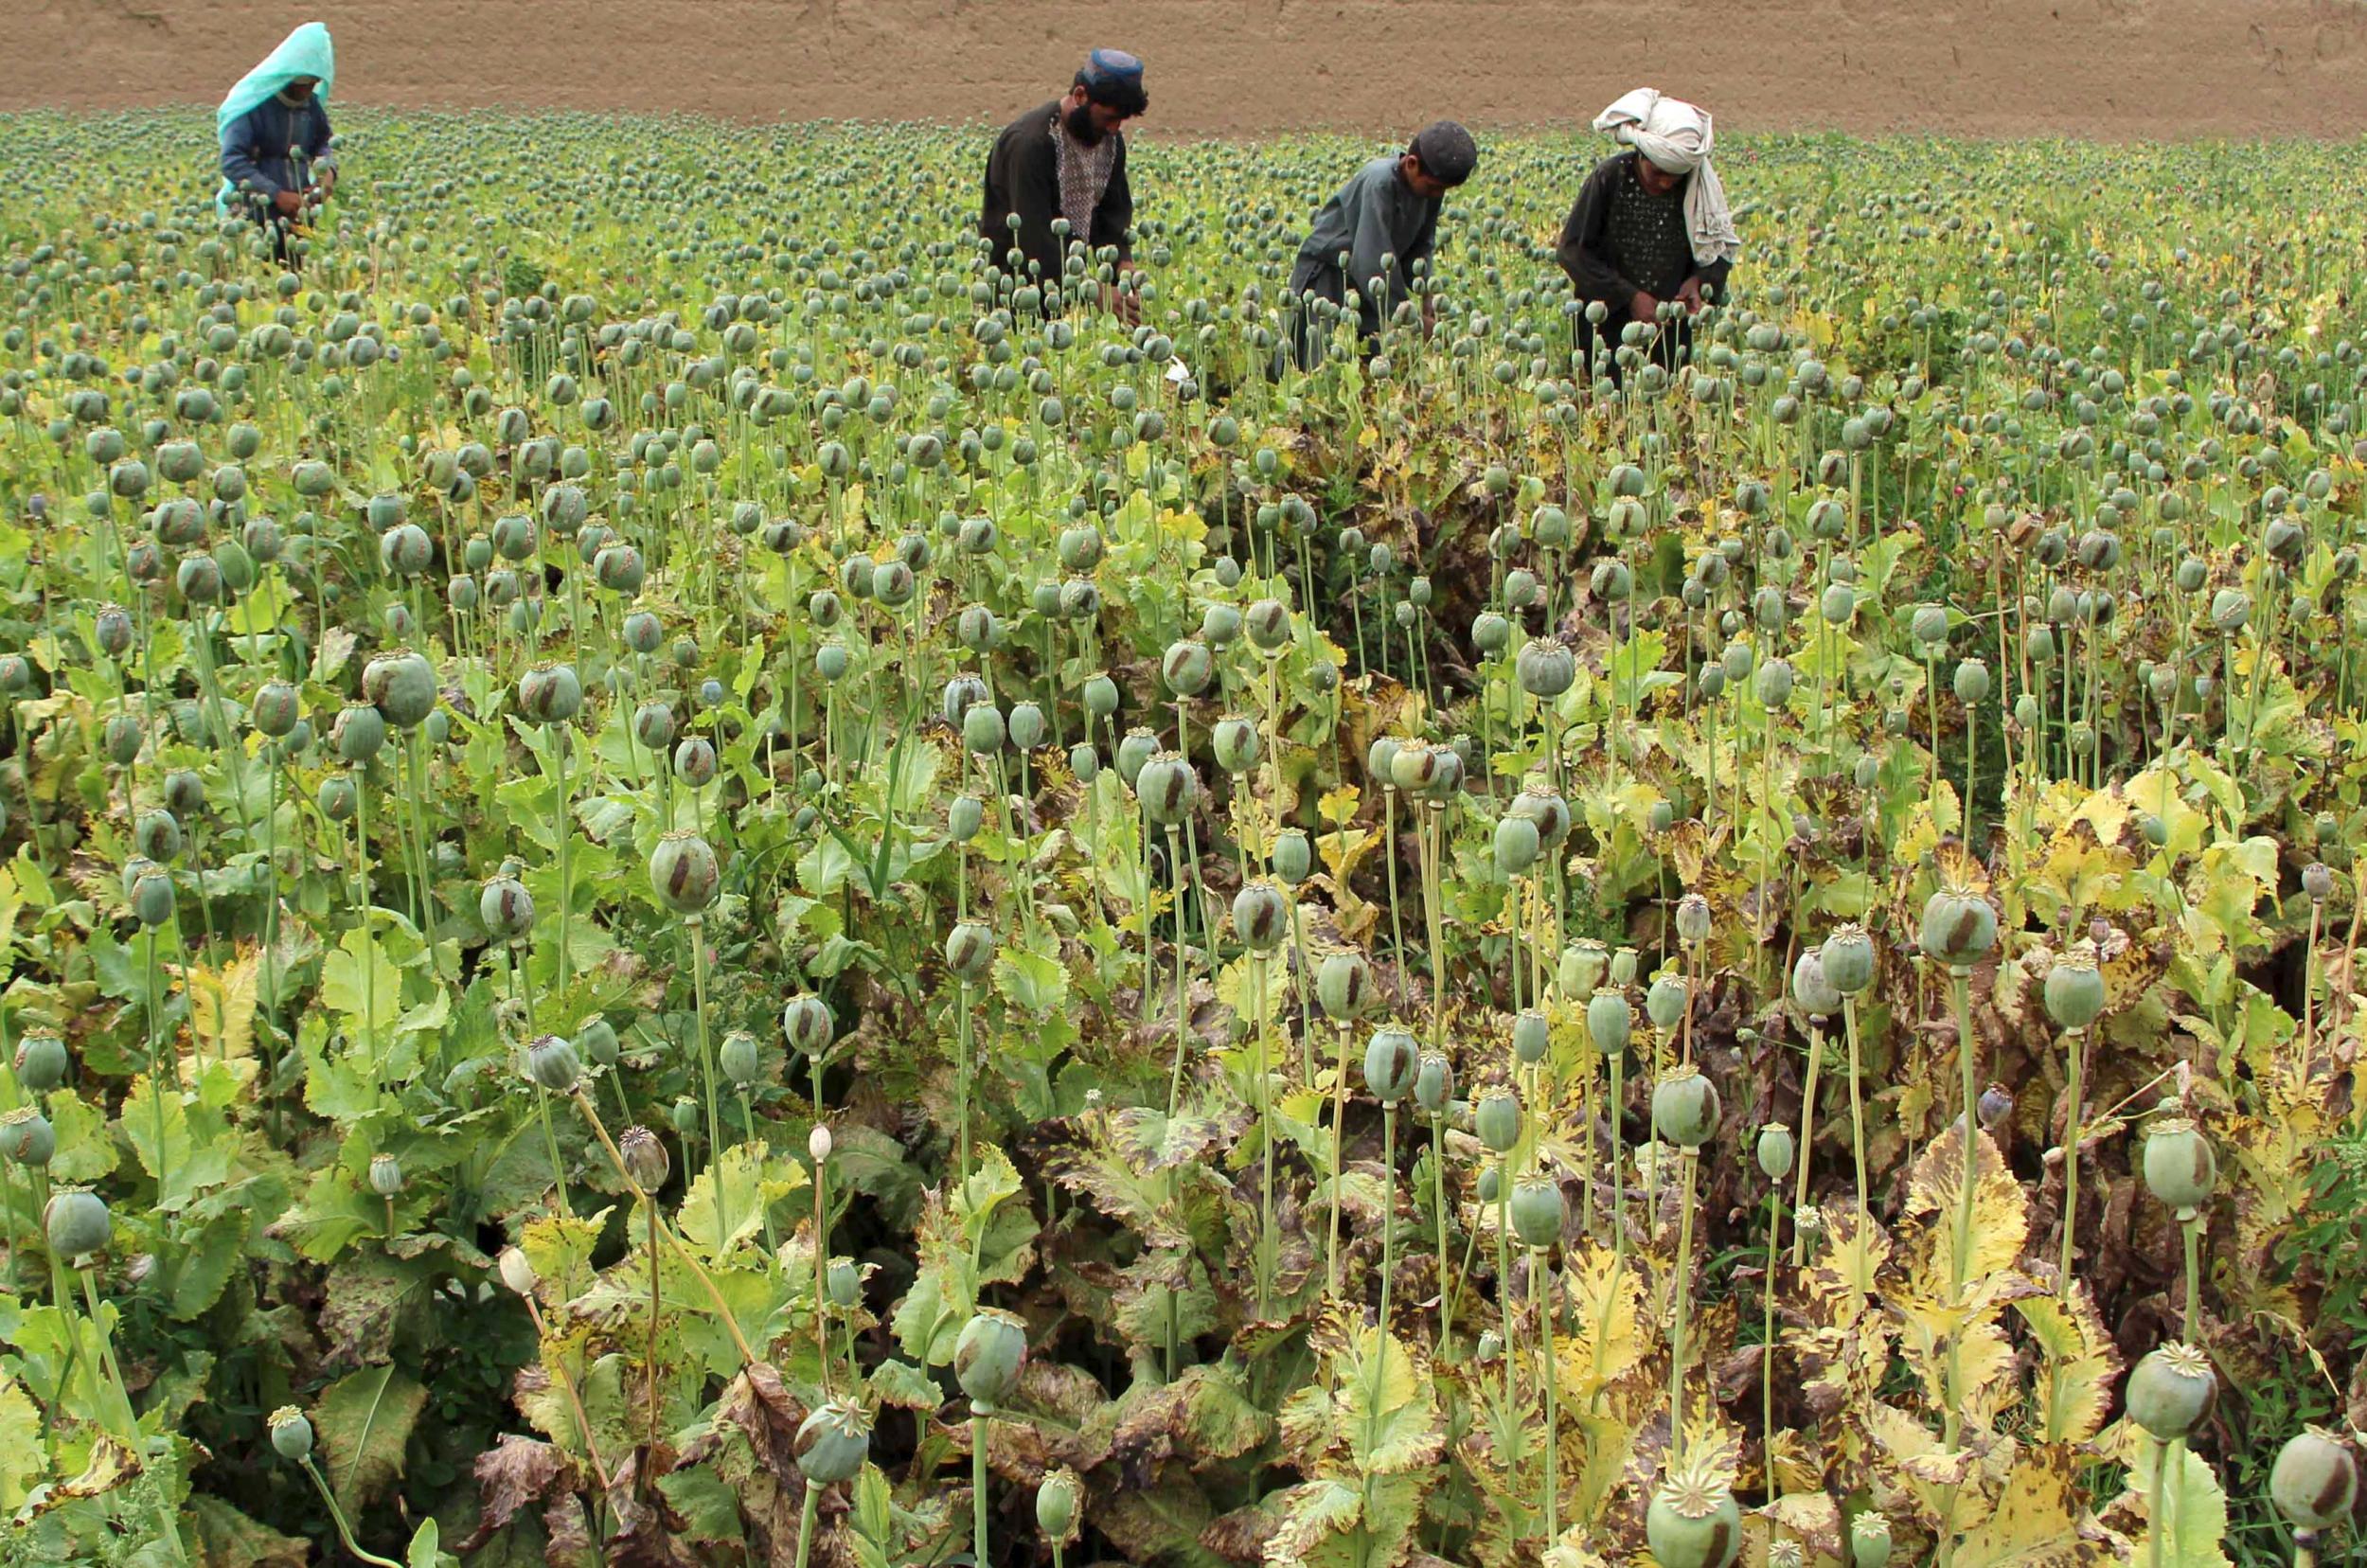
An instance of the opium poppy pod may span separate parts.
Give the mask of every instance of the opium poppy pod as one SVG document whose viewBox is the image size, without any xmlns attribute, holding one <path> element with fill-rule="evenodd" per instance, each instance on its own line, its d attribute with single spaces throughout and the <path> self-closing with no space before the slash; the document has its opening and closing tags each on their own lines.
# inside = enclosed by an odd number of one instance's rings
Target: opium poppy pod
<svg viewBox="0 0 2367 1568">
<path fill-rule="evenodd" d="M 1160 662 L 1161 678 L 1167 689 L 1181 697 L 1196 696 L 1205 689 L 1213 676 L 1213 654 L 1205 643 L 1196 639 L 1184 639 L 1169 645 Z"/>
<path fill-rule="evenodd" d="M 30 1168 L 45 1167 L 54 1154 L 56 1139 L 53 1126 L 39 1110 L 31 1106 L 21 1106 L 0 1116 L 0 1159 Z"/>
<path fill-rule="evenodd" d="M 947 938 L 944 953 L 948 968 L 963 982 L 975 985 L 986 979 L 993 965 L 996 950 L 995 939 L 988 927 L 977 921 L 966 921 L 956 925 Z"/>
<path fill-rule="evenodd" d="M 133 826 L 133 842 L 139 853 L 153 861 L 164 862 L 177 858 L 183 846 L 183 834 L 178 822 L 170 810 L 153 809 L 140 814 Z"/>
<path fill-rule="evenodd" d="M 653 1192 L 664 1186 L 670 1173 L 670 1160 L 658 1135 L 647 1127 L 633 1126 L 626 1129 L 618 1137 L 618 1154 L 625 1170 L 644 1193 Z"/>
<path fill-rule="evenodd" d="M 87 1188 L 65 1188 L 53 1193 L 44 1210 L 44 1232 L 51 1253 L 62 1258 L 80 1258 L 105 1250 L 112 1237 L 112 1221 L 106 1203 Z"/>
<path fill-rule="evenodd" d="M 1523 1065 L 1533 1066 L 1542 1061 L 1550 1049 L 1551 1034 L 1549 1020 L 1544 1012 L 1530 1007 L 1515 1016 L 1511 1029 L 1511 1042 L 1516 1060 Z"/>
<path fill-rule="evenodd" d="M 557 1036 L 543 1035 L 529 1042 L 526 1051 L 526 1076 L 538 1086 L 551 1093 L 563 1095 L 573 1092 L 582 1078 L 582 1069 L 579 1058 L 569 1042 Z"/>
<path fill-rule="evenodd" d="M 1891 1557 L 1893 1544 L 1889 1523 L 1885 1515 L 1869 1510 L 1857 1515 L 1851 1522 L 1850 1534 L 1851 1568 L 1886 1568 Z"/>
<path fill-rule="evenodd" d="M 1138 775 L 1136 789 L 1144 809 L 1153 825 L 1174 828 L 1189 818 L 1197 804 L 1201 793 L 1199 780 L 1188 760 L 1177 752 L 1161 752 L 1145 764 Z"/>
<path fill-rule="evenodd" d="M 1277 948 L 1289 931 L 1289 900 L 1279 886 L 1271 881 L 1257 880 L 1245 884 L 1236 896 L 1233 905 L 1234 923 L 1239 939 L 1254 953 L 1268 953 Z"/>
<path fill-rule="evenodd" d="M 532 898 L 521 882 L 510 876 L 499 876 L 486 882 L 480 893 L 480 919 L 488 934 L 496 940 L 514 940 L 525 935 L 533 925 L 536 912 Z"/>
<path fill-rule="evenodd" d="M 1010 1312 L 983 1308 L 965 1325 L 954 1349 L 953 1367 L 957 1382 L 970 1399 L 974 1409 L 990 1410 L 999 1405 L 1015 1382 L 1027 1349 L 1025 1322 Z"/>
<path fill-rule="evenodd" d="M 1548 1249 L 1559 1240 L 1566 1215 L 1566 1203 L 1557 1183 L 1540 1174 L 1531 1173 L 1516 1179 L 1507 1202 L 1508 1217 L 1515 1236 L 1523 1247 L 1539 1250 Z"/>
<path fill-rule="evenodd" d="M 1507 1087 L 1498 1087 L 1484 1093 L 1473 1107 L 1474 1130 L 1483 1145 L 1491 1152 L 1504 1154 L 1517 1147 L 1522 1131 L 1522 1117 L 1519 1101 L 1513 1091 Z"/>
<path fill-rule="evenodd" d="M 1072 1538 L 1081 1499 L 1081 1487 L 1074 1472 L 1064 1467 L 1044 1477 L 1038 1487 L 1035 1502 L 1036 1516 L 1040 1530 L 1050 1540 L 1065 1542 Z"/>
<path fill-rule="evenodd" d="M 1629 1042 L 1632 1020 L 1627 997 L 1616 989 L 1597 989 L 1591 996 L 1586 1008 L 1587 1030 L 1590 1041 L 1598 1054 L 1613 1057 L 1624 1051 Z"/>
<path fill-rule="evenodd" d="M 386 717 L 375 706 L 365 702 L 343 706 L 332 726 L 330 740 L 340 758 L 356 766 L 367 763 L 383 748 L 387 732 Z"/>
<path fill-rule="evenodd" d="M 1401 1028 L 1387 1026 L 1375 1030 L 1369 1040 L 1362 1064 L 1366 1087 L 1383 1105 L 1392 1105 L 1404 1098 L 1412 1089 L 1419 1065 L 1419 1046 L 1413 1034 Z"/>
<path fill-rule="evenodd" d="M 12 1062 L 13 1069 L 21 1085 L 31 1094 L 44 1094 L 55 1089 L 63 1082 L 70 1061 L 66 1047 L 59 1036 L 34 1032 L 20 1039 Z"/>
<path fill-rule="evenodd" d="M 1829 983 L 1821 949 L 1812 948 L 1803 951 L 1795 964 L 1791 978 L 1792 996 L 1796 1004 L 1811 1018 L 1826 1018 L 1840 1012 L 1842 1000 L 1841 993 Z"/>
<path fill-rule="evenodd" d="M 2092 958 L 2083 953 L 2072 953 L 2058 959 L 2046 975 L 2043 988 L 2045 1005 L 2051 1021 L 2059 1028 L 2079 1031 L 2091 1025 L 2103 1010 L 2107 996 L 2104 980 Z"/>
<path fill-rule="evenodd" d="M 866 1459 L 871 1432 L 871 1418 L 861 1406 L 848 1401 L 831 1400 L 813 1410 L 799 1426 L 792 1441 L 792 1456 L 802 1478 L 812 1488 L 848 1482 L 861 1472 Z"/>
<path fill-rule="evenodd" d="M 566 723 L 574 720 L 581 708 L 582 693 L 580 681 L 571 665 L 548 661 L 534 666 L 521 676 L 516 688 L 521 715 L 536 724 Z"/>
<path fill-rule="evenodd" d="M 1324 955 L 1317 970 L 1317 1000 L 1326 1017 L 1342 1023 L 1361 1017 L 1372 1007 L 1377 1000 L 1369 964 L 1360 951 L 1340 948 Z"/>
<path fill-rule="evenodd" d="M 2128 1417 L 2159 1441 L 2167 1442 L 2186 1436 L 2211 1414 L 2218 1396 L 2216 1377 L 2208 1358 L 2198 1348 L 2181 1344 L 2162 1345 L 2144 1358 L 2130 1374 L 2124 1394 Z"/>
<path fill-rule="evenodd" d="M 1499 873 L 1508 878 L 1525 873 L 1536 864 L 1541 846 L 1539 828 L 1534 820 L 1522 815 L 1508 814 L 1497 824 L 1493 838 L 1493 854 L 1495 865 Z"/>
<path fill-rule="evenodd" d="M 1455 1080 L 1451 1063 L 1443 1052 L 1426 1049 L 1420 1057 L 1412 1092 L 1416 1104 L 1426 1115 L 1434 1120 L 1443 1117 L 1453 1097 Z"/>
<path fill-rule="evenodd" d="M 672 760 L 673 770 L 677 777 L 693 788 L 701 788 L 713 780 L 717 771 L 717 757 L 713 743 L 702 736 L 692 736 L 683 739 L 675 749 Z"/>
<path fill-rule="evenodd" d="M 1526 644 L 1516 657 L 1516 679 L 1523 691 L 1541 699 L 1551 700 L 1568 691 L 1575 682 L 1576 658 L 1570 649 L 1557 638 L 1546 637 Z"/>
<path fill-rule="evenodd" d="M 1142 774 L 1151 759 L 1159 754 L 1158 737 L 1147 727 L 1138 726 L 1129 730 L 1119 741 L 1115 755 L 1116 765 L 1121 780 L 1131 790 L 1139 790 Z"/>
<path fill-rule="evenodd" d="M 1824 980 L 1844 998 L 1862 993 L 1874 982 L 1876 954 L 1872 936 L 1861 927 L 1854 923 L 1844 923 L 1829 934 L 1820 950 Z"/>
<path fill-rule="evenodd" d="M 1654 1560 L 1664 1568 L 1728 1568 L 1740 1550 L 1743 1530 L 1739 1508 L 1727 1485 L 1708 1464 L 1698 1460 L 1679 1466 L 1656 1489 L 1646 1514 L 1646 1539 Z"/>
<path fill-rule="evenodd" d="M 267 1432 L 275 1452 L 292 1462 L 301 1462 L 310 1458 L 314 1445 L 314 1431 L 308 1417 L 294 1406 L 282 1406 L 273 1412 L 267 1422 Z"/>
<path fill-rule="evenodd" d="M 2174 1114 L 2154 1124 L 2147 1138 L 2143 1154 L 2143 1171 L 2147 1189 L 2156 1200 L 2184 1216 L 2208 1204 L 2216 1186 L 2216 1156 L 2209 1139 L 2191 1119 Z"/>
<path fill-rule="evenodd" d="M 661 902 L 677 914 L 688 915 L 702 912 L 711 904 L 720 887 L 720 867 L 714 849 L 694 831 L 681 830 L 663 835 L 651 854 L 649 866 L 652 886 Z"/>
<path fill-rule="evenodd" d="M 1219 766 L 1228 774 L 1237 775 L 1246 773 L 1259 761 L 1262 751 L 1261 739 L 1255 720 L 1239 715 L 1227 715 L 1218 721 L 1212 731 L 1211 749 Z"/>
<path fill-rule="evenodd" d="M 1927 900 L 1920 925 L 1919 941 L 1923 955 L 1956 968 L 1968 968 L 1984 955 L 1996 942 L 1997 915 L 1984 897 L 1962 887 L 1942 887 Z"/>
<path fill-rule="evenodd" d="M 1761 1128 L 1754 1148 L 1754 1156 L 1761 1171 L 1771 1181 L 1779 1182 L 1791 1170 L 1795 1155 L 1795 1146 L 1793 1136 L 1789 1129 L 1780 1124 L 1770 1123 Z"/>
<path fill-rule="evenodd" d="M 1664 1030 L 1674 1028 L 1682 1016 L 1688 996 L 1688 988 L 1682 976 L 1664 973 L 1656 977 L 1646 991 L 1646 1013 L 1655 1027 Z"/>
<path fill-rule="evenodd" d="M 2269 1488 L 2272 1503 L 2287 1522 L 2299 1529 L 2324 1530 L 2351 1516 L 2358 1493 L 2358 1467 L 2353 1452 L 2330 1433 L 2313 1426 L 2288 1440 L 2279 1453 L 2271 1471 Z"/>
<path fill-rule="evenodd" d="M 1697 1149 L 1716 1133 L 1721 1112 L 1720 1098 L 1714 1085 L 1696 1067 L 1672 1068 L 1655 1087 L 1652 1101 L 1653 1127 L 1662 1138 L 1684 1148 Z"/>
<path fill-rule="evenodd" d="M 438 695 L 435 668 L 423 654 L 407 649 L 378 654 L 365 665 L 362 684 L 363 692 L 395 728 L 408 730 L 419 724 L 436 706 Z"/>
<path fill-rule="evenodd" d="M 791 1047 L 808 1058 L 816 1058 L 828 1049 L 835 1036 L 834 1021 L 828 1006 L 820 997 L 808 993 L 793 997 L 783 1007 L 782 1025 L 784 1037 Z"/>
</svg>

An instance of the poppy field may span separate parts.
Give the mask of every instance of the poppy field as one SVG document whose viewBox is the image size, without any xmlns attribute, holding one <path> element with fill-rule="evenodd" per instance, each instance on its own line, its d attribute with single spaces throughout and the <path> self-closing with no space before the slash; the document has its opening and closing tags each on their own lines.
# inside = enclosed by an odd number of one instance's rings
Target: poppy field
<svg viewBox="0 0 2367 1568">
<path fill-rule="evenodd" d="M 2367 831 L 2367 184 L 2351 149 L 1756 138 L 1720 147 L 1745 254 L 1672 370 L 1645 328 L 1588 364 L 1553 241 L 1599 141 L 1498 135 L 1447 205 L 1432 294 L 1308 370 L 1278 361 L 1289 267 L 1312 208 L 1374 146 L 1345 137 L 1133 147 L 1137 271 L 1075 247 L 1063 279 L 1002 277 L 975 236 L 979 132 L 484 114 L 347 116 L 336 195 L 284 258 L 257 224 L 220 220 L 194 116 L 8 116 L 0 278 L 0 1562 L 1299 1568 L 2252 1566 L 2349 1559 L 2367 1384 L 2367 1174 L 2357 847 Z"/>
</svg>

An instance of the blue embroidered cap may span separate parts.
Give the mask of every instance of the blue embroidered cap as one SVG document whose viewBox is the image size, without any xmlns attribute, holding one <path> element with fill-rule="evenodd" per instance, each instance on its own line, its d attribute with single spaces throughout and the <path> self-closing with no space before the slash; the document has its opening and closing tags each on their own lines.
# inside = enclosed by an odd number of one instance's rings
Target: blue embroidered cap
<svg viewBox="0 0 2367 1568">
<path fill-rule="evenodd" d="M 1144 73 L 1143 61 L 1126 51 L 1107 48 L 1095 48 L 1090 53 L 1082 74 L 1088 86 L 1139 84 Z"/>
</svg>

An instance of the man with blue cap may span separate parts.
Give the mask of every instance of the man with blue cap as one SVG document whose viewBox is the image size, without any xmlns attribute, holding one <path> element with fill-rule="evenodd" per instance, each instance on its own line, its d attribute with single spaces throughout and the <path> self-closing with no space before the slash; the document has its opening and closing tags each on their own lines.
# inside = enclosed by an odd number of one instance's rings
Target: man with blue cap
<svg viewBox="0 0 2367 1568">
<path fill-rule="evenodd" d="M 335 169 L 330 154 L 331 131 L 325 105 L 334 76 L 333 49 L 328 28 L 316 22 L 297 27 L 266 59 L 233 86 L 217 112 L 220 166 L 224 181 L 217 198 L 217 211 L 226 218 L 233 210 L 244 210 L 272 228 L 276 253 L 286 258 L 289 224 L 310 206 L 326 198 L 334 187 Z"/>
<path fill-rule="evenodd" d="M 1119 49 L 1095 48 L 1079 70 L 1068 94 L 1023 115 L 999 135 L 988 160 L 979 231 L 993 262 L 1016 283 L 1040 285 L 1046 312 L 1058 311 L 1062 290 L 1073 297 L 1086 278 L 1098 276 L 1095 258 L 1106 248 L 1114 249 L 1116 274 L 1133 270 L 1130 229 L 1133 210 L 1122 128 L 1148 107 L 1142 61 Z M 1137 308 L 1130 290 L 1116 296 L 1120 313 L 1131 321 Z"/>
</svg>

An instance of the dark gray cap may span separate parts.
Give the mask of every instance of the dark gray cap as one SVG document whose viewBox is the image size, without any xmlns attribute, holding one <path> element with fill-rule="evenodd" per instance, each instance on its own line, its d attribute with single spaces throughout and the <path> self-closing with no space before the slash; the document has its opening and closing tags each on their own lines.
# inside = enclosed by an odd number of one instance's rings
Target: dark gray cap
<svg viewBox="0 0 2367 1568">
<path fill-rule="evenodd" d="M 1447 119 L 1429 125 L 1416 134 L 1409 148 L 1419 159 L 1425 172 L 1450 186 L 1460 186 L 1474 172 L 1479 151 L 1472 136 L 1461 124 Z"/>
</svg>

